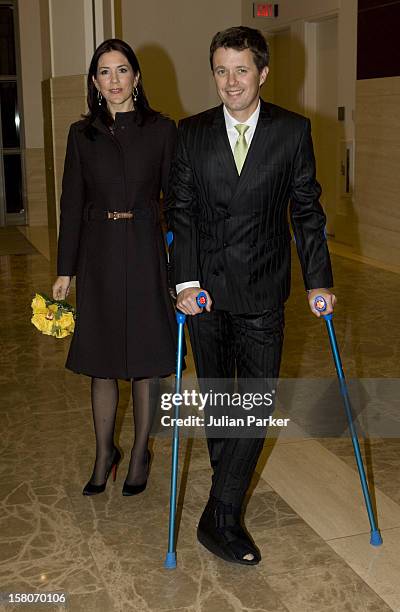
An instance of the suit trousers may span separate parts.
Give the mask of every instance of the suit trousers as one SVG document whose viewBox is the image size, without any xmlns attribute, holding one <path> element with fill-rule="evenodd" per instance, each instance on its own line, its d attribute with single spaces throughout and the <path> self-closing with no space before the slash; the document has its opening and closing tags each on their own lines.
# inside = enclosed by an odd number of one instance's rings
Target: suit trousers
<svg viewBox="0 0 400 612">
<path fill-rule="evenodd" d="M 235 314 L 222 310 L 215 310 L 187 318 L 196 369 L 202 393 L 210 389 L 205 379 L 221 379 L 221 386 L 217 382 L 218 392 L 232 391 L 232 383 L 236 375 L 237 379 L 271 379 L 278 378 L 282 352 L 284 323 L 284 305 L 260 313 L 248 314 Z M 209 437 L 206 426 L 207 442 L 213 474 L 210 493 L 224 503 L 240 507 L 248 488 L 264 443 L 265 436 L 255 438 Z"/>
</svg>

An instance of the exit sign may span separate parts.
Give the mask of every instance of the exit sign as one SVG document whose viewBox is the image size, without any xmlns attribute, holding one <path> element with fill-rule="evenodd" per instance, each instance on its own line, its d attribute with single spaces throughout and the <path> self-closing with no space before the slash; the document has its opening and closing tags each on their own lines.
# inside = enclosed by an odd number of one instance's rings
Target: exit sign
<svg viewBox="0 0 400 612">
<path fill-rule="evenodd" d="M 278 17 L 278 4 L 266 3 L 253 3 L 253 17 L 259 17 L 274 18 Z"/>
</svg>

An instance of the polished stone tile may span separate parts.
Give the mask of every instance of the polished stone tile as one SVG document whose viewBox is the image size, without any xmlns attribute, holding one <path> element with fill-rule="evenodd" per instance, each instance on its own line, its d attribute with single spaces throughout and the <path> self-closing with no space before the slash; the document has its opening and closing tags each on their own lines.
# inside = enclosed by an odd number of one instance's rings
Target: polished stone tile
<svg viewBox="0 0 400 612">
<path fill-rule="evenodd" d="M 195 546 L 185 538 L 181 545 L 177 554 L 178 566 L 176 570 L 164 570 L 163 565 L 165 557 L 165 547 L 152 547 L 150 540 L 146 549 L 135 545 L 134 541 L 129 545 L 124 544 L 121 548 L 121 538 L 113 539 L 99 534 L 99 538 L 94 538 L 90 543 L 92 552 L 98 564 L 103 563 L 101 570 L 115 601 L 119 602 L 122 609 L 131 609 L 128 603 L 134 599 L 142 602 L 145 610 L 177 609 L 198 611 L 203 610 L 242 610 L 248 608 L 254 610 L 280 612 L 286 610 L 261 573 L 254 568 L 245 568 L 228 564 L 216 558 L 199 545 Z M 139 571 L 144 565 L 153 567 L 150 572 Z M 251 578 L 251 589 L 246 588 Z"/>
<path fill-rule="evenodd" d="M 388 439 L 370 439 L 360 441 L 360 446 L 368 479 L 373 482 L 376 487 L 395 502 L 400 504 L 400 471 L 399 467 L 400 447 L 400 440 L 395 438 Z M 356 466 L 353 448 L 350 440 L 336 440 L 320 439 L 319 442 L 341 459 L 351 468 L 356 470 Z"/>
<path fill-rule="evenodd" d="M 335 563 L 340 563 L 341 559 L 321 537 L 302 521 L 292 524 L 288 524 L 282 527 L 269 528 L 257 531 L 257 543 L 266 561 L 260 569 L 263 575 L 267 577 L 277 574 L 283 574 L 309 568 L 317 568 L 328 567 Z"/>
<path fill-rule="evenodd" d="M 41 254 L 45 257 L 47 261 L 50 261 L 49 229 L 47 225 L 40 225 L 36 226 L 24 226 L 18 228 L 21 232 Z M 38 214 L 37 217 L 42 214 L 47 216 L 47 203 L 44 202 L 46 209 L 44 212 L 41 205 L 42 203 L 35 198 L 34 200 L 34 204 Z"/>
<path fill-rule="evenodd" d="M 346 611 L 357 612 L 390 612 L 391 608 L 380 598 L 373 591 L 352 569 L 342 562 L 325 566 L 272 575 L 266 579 L 277 594 L 289 612 L 342 612 Z"/>
<path fill-rule="evenodd" d="M 124 452 L 116 483 L 109 482 L 104 494 L 89 499 L 80 493 L 93 468 L 95 448 L 90 405 L 90 381 L 63 369 L 70 341 L 44 337 L 30 323 L 30 303 L 35 290 L 50 293 L 53 277 L 48 262 L 39 255 L 0 257 L 0 320 L 8 322 L 0 328 L 0 399 L 2 419 L 0 482 L 2 510 L 0 528 L 0 583 L 11 590 L 69 590 L 72 611 L 164 611 L 206 612 L 221 611 L 329 612 L 390 610 L 379 596 L 388 592 L 389 564 L 396 570 L 396 539 L 372 582 L 371 572 L 365 571 L 368 555 L 368 529 L 354 541 L 350 535 L 366 525 L 364 504 L 354 501 L 353 492 L 360 489 L 349 442 L 306 441 L 269 437 L 253 480 L 245 518 L 246 525 L 263 553 L 262 564 L 252 568 L 228 564 L 214 557 L 196 541 L 196 527 L 210 489 L 211 473 L 205 439 L 181 439 L 179 454 L 178 545 L 178 569 L 171 571 L 163 568 L 167 544 L 171 455 L 171 440 L 159 437 L 152 440 L 153 459 L 148 486 L 142 495 L 125 499 L 121 494 L 133 436 L 132 406 L 129 383 L 120 381 L 120 399 L 115 440 Z M 399 324 L 395 316 L 400 281 L 396 275 L 333 256 L 339 299 L 335 325 L 347 376 L 399 376 Z M 282 374 L 286 377 L 335 376 L 324 324 L 309 315 L 296 264 L 293 292 L 286 309 L 286 335 Z M 371 444 L 369 465 L 377 488 L 398 503 L 399 441 L 376 440 Z M 398 507 L 377 496 L 379 507 L 384 509 L 382 526 L 396 525 Z M 349 543 L 336 551 L 321 536 L 339 532 L 350 536 L 333 542 Z M 329 474 L 331 487 L 318 490 L 323 474 Z M 326 510 L 333 498 L 338 515 L 333 517 Z M 193 373 L 193 364 L 189 356 L 187 375 Z M 318 530 L 325 523 L 328 533 Z M 384 532 L 385 542 L 391 530 Z M 261 476 L 268 473 L 268 483 Z M 384 299 L 385 309 L 378 307 Z"/>
<path fill-rule="evenodd" d="M 346 561 L 350 563 L 355 572 L 375 590 L 379 593 L 383 600 L 396 612 L 400 611 L 400 584 L 399 580 L 400 572 L 400 529 L 382 530 L 383 545 L 376 547 L 370 545 L 368 539 L 362 536 L 356 536 L 331 541 L 330 546 Z"/>
<path fill-rule="evenodd" d="M 306 440 L 298 443 L 279 445 L 274 447 L 264 469 L 263 476 L 274 490 L 325 540 L 369 532 L 369 525 L 359 480 L 358 474 L 316 441 Z M 400 507 L 379 490 L 375 489 L 376 500 L 378 511 L 378 523 L 381 528 L 400 527 Z"/>
<path fill-rule="evenodd" d="M 29 240 L 26 240 L 16 227 L 9 226 L 11 227 L 0 227 L 0 255 L 3 256 L 15 255 L 19 256 L 29 254 L 37 254 L 37 252 Z"/>
<path fill-rule="evenodd" d="M 71 594 L 93 595 L 107 601 L 102 578 L 80 529 L 68 498 L 63 488 L 50 484 L 34 484 L 26 481 L 15 487 L 4 482 L 1 486 L 0 549 L 0 582 L 3 591 L 65 591 Z M 112 604 L 108 598 L 108 605 Z"/>
<path fill-rule="evenodd" d="M 400 374 L 400 321 L 397 316 L 400 285 L 400 275 L 334 255 L 332 259 L 335 281 L 335 290 L 338 300 L 334 318 L 335 330 L 346 377 L 374 378 L 383 377 L 399 378 Z M 285 313 L 285 336 L 283 357 L 280 375 L 288 378 L 305 377 L 335 377 L 336 373 L 332 359 L 324 323 L 310 315 L 301 280 L 301 273 L 296 255 L 293 259 L 293 281 L 292 292 L 287 304 Z"/>
</svg>

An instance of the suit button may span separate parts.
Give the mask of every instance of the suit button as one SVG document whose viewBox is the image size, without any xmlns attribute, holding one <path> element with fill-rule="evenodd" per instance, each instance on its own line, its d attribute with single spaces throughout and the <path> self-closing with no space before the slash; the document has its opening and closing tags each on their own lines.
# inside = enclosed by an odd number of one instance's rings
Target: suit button
<svg viewBox="0 0 400 612">
<path fill-rule="evenodd" d="M 224 241 L 223 246 L 225 249 L 228 245 L 229 246 L 227 242 L 225 242 Z"/>
</svg>

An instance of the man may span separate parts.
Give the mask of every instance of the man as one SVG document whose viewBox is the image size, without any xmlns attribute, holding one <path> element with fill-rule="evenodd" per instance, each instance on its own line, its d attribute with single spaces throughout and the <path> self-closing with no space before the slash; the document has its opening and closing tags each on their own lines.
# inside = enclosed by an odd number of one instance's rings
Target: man
<svg viewBox="0 0 400 612">
<path fill-rule="evenodd" d="M 210 61 L 217 89 L 222 105 L 181 121 L 179 125 L 178 147 L 172 179 L 172 190 L 168 208 L 170 227 L 174 233 L 171 260 L 177 292 L 177 308 L 189 316 L 188 323 L 198 378 L 233 379 L 236 371 L 238 379 L 278 378 L 283 338 L 284 306 L 290 287 L 290 234 L 287 215 L 288 205 L 311 312 L 320 317 L 314 306 L 315 296 L 322 295 L 327 303 L 326 314 L 333 311 L 335 297 L 327 288 L 333 285 L 330 261 L 325 235 L 325 216 L 319 201 L 321 191 L 315 177 L 315 163 L 308 119 L 260 99 L 260 88 L 267 78 L 269 55 L 268 46 L 260 31 L 245 27 L 234 27 L 214 35 L 210 49 Z M 214 554 L 230 562 L 254 565 L 261 560 L 260 552 L 241 522 L 242 504 L 264 442 L 263 438 L 207 438 L 213 475 L 210 496 L 199 523 L 197 534 L 199 541 Z M 206 313 L 197 306 L 196 297 L 201 289 L 207 293 Z"/>
</svg>

